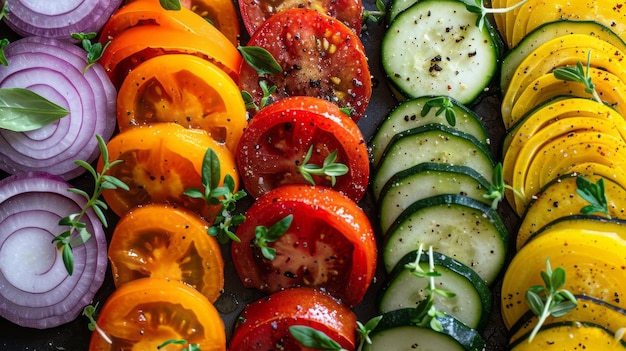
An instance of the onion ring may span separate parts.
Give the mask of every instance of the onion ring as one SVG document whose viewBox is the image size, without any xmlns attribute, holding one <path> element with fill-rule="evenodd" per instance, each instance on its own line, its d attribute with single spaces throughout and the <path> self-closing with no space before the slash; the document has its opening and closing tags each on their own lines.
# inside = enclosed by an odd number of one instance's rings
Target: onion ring
<svg viewBox="0 0 626 351">
<path fill-rule="evenodd" d="M 83 75 L 82 71 L 87 64 L 86 52 L 71 43 L 58 40 L 38 37 L 27 37 L 11 43 L 7 47 L 5 53 L 10 66 L 0 68 L 0 88 L 18 87 L 30 89 L 70 111 L 69 115 L 44 127 L 28 132 L 15 132 L 7 130 L 0 130 L 0 169 L 12 174 L 33 171 L 44 171 L 62 176 L 66 180 L 72 179 L 83 173 L 84 169 L 73 162 L 78 159 L 91 163 L 99 156 L 99 150 L 95 134 L 101 135 L 105 141 L 109 140 L 115 129 L 116 97 L 117 93 L 100 64 L 94 64 Z"/>
<path fill-rule="evenodd" d="M 13 0 L 7 5 L 9 13 L 5 21 L 10 28 L 22 36 L 40 36 L 50 38 L 70 40 L 72 33 L 81 33 L 98 32 L 121 3 L 121 0 L 73 0 L 53 1 Z"/>
<path fill-rule="evenodd" d="M 86 243 L 73 248 L 74 264 L 74 274 L 69 276 L 63 264 L 61 254 L 51 240 L 65 229 L 57 225 L 60 219 L 81 210 L 86 202 L 84 198 L 67 190 L 70 186 L 66 181 L 57 176 L 42 172 L 32 172 L 10 176 L 0 181 L 0 316 L 20 326 L 41 329 L 54 327 L 73 321 L 91 301 L 102 284 L 106 274 L 107 262 L 107 242 L 103 228 L 96 215 L 90 210 L 81 219 L 92 236 Z"/>
</svg>

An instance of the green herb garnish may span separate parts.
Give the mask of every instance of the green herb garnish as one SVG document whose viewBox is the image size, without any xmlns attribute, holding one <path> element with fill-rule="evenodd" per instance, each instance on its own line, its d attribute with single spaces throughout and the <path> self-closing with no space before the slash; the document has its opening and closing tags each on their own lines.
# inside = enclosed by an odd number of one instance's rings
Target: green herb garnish
<svg viewBox="0 0 626 351">
<path fill-rule="evenodd" d="M 430 112 L 432 108 L 439 108 L 435 113 L 436 116 L 442 115 L 440 114 L 445 113 L 445 117 L 448 124 L 453 127 L 456 125 L 456 115 L 452 101 L 449 97 L 435 97 L 428 100 L 424 105 L 420 113 L 423 118 Z"/>
<path fill-rule="evenodd" d="M 491 208 L 495 210 L 500 202 L 504 199 L 506 189 L 511 190 L 514 194 L 516 196 L 520 198 L 524 198 L 524 195 L 509 185 L 505 184 L 503 177 L 503 170 L 502 163 L 497 163 L 494 169 L 492 177 L 492 182 L 487 190 L 487 194 L 482 195 L 484 198 L 492 200 Z"/>
<path fill-rule="evenodd" d="M 182 345 L 186 345 L 188 346 L 180 350 L 183 351 L 201 351 L 200 346 L 199 344 L 191 344 L 187 342 L 189 341 L 182 339 L 173 339 L 163 342 L 161 345 L 157 346 L 158 351 L 159 350 L 164 347 L 171 344 Z"/>
<path fill-rule="evenodd" d="M 73 275 L 74 261 L 72 248 L 83 244 L 91 237 L 91 233 L 88 232 L 86 224 L 80 221 L 90 208 L 94 212 L 104 227 L 109 227 L 104 212 L 108 207 L 105 202 L 100 199 L 103 191 L 118 189 L 129 190 L 128 186 L 116 177 L 106 174 L 113 166 L 124 161 L 118 160 L 109 163 L 108 151 L 105 143 L 100 135 L 96 135 L 103 162 L 102 172 L 98 173 L 90 164 L 82 160 L 75 161 L 76 164 L 86 169 L 92 176 L 95 183 L 92 195 L 78 188 L 70 188 L 67 190 L 83 197 L 88 201 L 79 213 L 72 214 L 60 219 L 59 226 L 68 226 L 69 229 L 58 235 L 51 241 L 56 244 L 57 248 L 62 250 L 62 258 L 66 269 L 69 275 Z"/>
<path fill-rule="evenodd" d="M 365 344 L 371 344 L 372 342 L 369 335 L 376 327 L 382 319 L 382 315 L 371 318 L 364 326 L 360 321 L 357 321 L 357 331 L 359 342 L 359 346 L 358 344 L 357 350 L 362 350 Z"/>
<path fill-rule="evenodd" d="M 87 53 L 87 59 L 88 63 L 82 72 L 83 74 L 94 64 L 101 58 L 106 48 L 110 43 L 109 40 L 104 46 L 99 42 L 92 43 L 92 39 L 94 39 L 98 34 L 94 32 L 84 33 L 80 33 L 72 33 L 71 36 L 74 39 L 80 41 L 83 48 Z"/>
<path fill-rule="evenodd" d="M 238 50 L 241 54 L 245 62 L 254 69 L 260 77 L 265 75 L 281 73 L 283 71 L 281 66 L 271 54 L 264 48 L 256 46 L 238 46 Z M 263 96 L 259 105 L 256 105 L 252 96 L 248 91 L 242 91 L 242 95 L 247 109 L 253 109 L 257 111 L 270 103 L 270 95 L 278 88 L 275 86 L 268 86 L 267 80 L 260 80 L 259 84 L 263 92 Z"/>
<path fill-rule="evenodd" d="M 588 51 L 588 56 L 586 66 L 586 70 L 580 61 L 578 61 L 576 66 L 571 66 L 555 68 L 553 71 L 553 75 L 558 79 L 566 81 L 570 81 L 580 83 L 585 86 L 585 91 L 593 96 L 596 101 L 600 103 L 603 103 L 596 90 L 595 89 L 595 85 L 592 80 L 589 74 L 590 70 L 591 50 Z"/>
<path fill-rule="evenodd" d="M 221 176 L 220 161 L 215 151 L 210 148 L 206 151 L 203 161 L 201 174 L 204 191 L 196 188 L 185 189 L 184 194 L 193 198 L 203 199 L 208 204 L 214 206 L 220 206 L 218 213 L 212 225 L 208 230 L 208 234 L 212 236 L 217 237 L 220 243 L 225 243 L 232 240 L 240 243 L 239 239 L 231 229 L 231 226 L 237 226 L 245 221 L 245 216 L 241 214 L 233 215 L 232 213 L 236 208 L 236 202 L 248 194 L 243 190 L 235 191 L 235 183 L 233 178 L 230 174 L 226 174 L 223 179 L 223 185 L 219 186 Z"/>
<path fill-rule="evenodd" d="M 528 0 L 523 0 L 511 6 L 504 8 L 488 8 L 484 6 L 483 0 L 462 0 L 465 4 L 468 11 L 479 15 L 476 24 L 481 32 L 483 28 L 485 21 L 485 17 L 489 14 L 498 14 L 505 13 L 511 11 L 525 3 Z"/>
<path fill-rule="evenodd" d="M 28 89 L 18 88 L 0 88 L 0 128 L 18 132 L 30 131 L 40 128 L 68 115 L 69 111 Z"/>
<path fill-rule="evenodd" d="M 424 244 L 420 244 L 415 261 L 406 265 L 404 269 L 409 269 L 412 274 L 419 278 L 429 278 L 429 283 L 426 289 L 426 298 L 421 301 L 416 308 L 417 314 L 412 320 L 416 325 L 424 327 L 428 326 L 432 329 L 439 332 L 443 330 L 442 323 L 436 318 L 445 316 L 444 312 L 438 310 L 435 304 L 435 295 L 439 295 L 446 298 L 450 298 L 457 295 L 453 292 L 442 289 L 436 287 L 434 278 L 440 276 L 440 273 L 436 272 L 434 268 L 434 262 L 432 246 L 428 250 L 429 260 L 429 271 L 425 272 L 419 265 Z"/>
<path fill-rule="evenodd" d="M 178 11 L 182 9 L 182 6 L 180 0 L 159 0 L 161 7 L 165 9 L 166 10 L 171 10 Z"/>
<path fill-rule="evenodd" d="M 340 344 L 331 338 L 326 334 L 314 328 L 301 325 L 293 325 L 288 328 L 291 335 L 303 346 L 309 348 L 321 350 L 332 350 L 347 351 L 346 349 L 342 348 Z"/>
<path fill-rule="evenodd" d="M 98 332 L 103 339 L 110 344 L 113 343 L 109 336 L 98 326 L 96 319 L 96 311 L 98 306 L 98 302 L 94 305 L 89 305 L 85 306 L 83 310 L 82 315 L 89 319 L 88 329 L 93 332 L 94 331 Z"/>
<path fill-rule="evenodd" d="M 255 238 L 252 243 L 253 246 L 259 248 L 266 259 L 273 260 L 276 256 L 276 250 L 273 248 L 268 246 L 268 244 L 276 241 L 282 237 L 290 226 L 294 215 L 290 214 L 274 224 L 269 228 L 262 226 L 257 226 L 255 229 Z"/>
<path fill-rule="evenodd" d="M 364 27 L 366 28 L 366 22 L 372 22 L 376 23 L 385 17 L 386 12 L 386 8 L 385 3 L 381 0 L 376 0 L 375 2 L 376 10 L 372 11 L 364 10 L 362 14 L 362 22 Z"/>
<path fill-rule="evenodd" d="M 311 145 L 304 159 L 302 164 L 297 167 L 299 171 L 306 180 L 313 185 L 316 184 L 312 176 L 315 175 L 322 175 L 330 177 L 332 186 L 336 185 L 336 177 L 344 175 L 348 173 L 349 169 L 345 164 L 340 163 L 336 163 L 338 152 L 336 150 L 329 154 L 324 160 L 322 166 L 308 163 L 312 155 L 313 149 L 313 145 Z"/>
<path fill-rule="evenodd" d="M 576 181 L 577 186 L 576 193 L 590 204 L 580 209 L 581 214 L 588 215 L 598 212 L 603 213 L 609 220 L 610 218 L 608 202 L 605 191 L 604 179 L 600 178 L 596 183 L 594 183 L 581 176 L 577 176 Z"/>
<path fill-rule="evenodd" d="M 11 42 L 6 38 L 2 38 L 4 39 L 0 39 L 0 64 L 5 65 L 3 66 L 8 66 L 8 61 L 5 54 L 5 49 L 8 45 Z"/>
<path fill-rule="evenodd" d="M 548 316 L 560 317 L 577 307 L 577 301 L 575 296 L 570 291 L 561 288 L 565 285 L 566 277 L 566 272 L 561 266 L 552 271 L 549 259 L 546 259 L 546 271 L 541 271 L 541 277 L 545 286 L 538 285 L 530 287 L 525 296 L 527 302 L 532 312 L 539 317 L 538 321 L 528 339 L 530 343 L 545 321 Z"/>
</svg>

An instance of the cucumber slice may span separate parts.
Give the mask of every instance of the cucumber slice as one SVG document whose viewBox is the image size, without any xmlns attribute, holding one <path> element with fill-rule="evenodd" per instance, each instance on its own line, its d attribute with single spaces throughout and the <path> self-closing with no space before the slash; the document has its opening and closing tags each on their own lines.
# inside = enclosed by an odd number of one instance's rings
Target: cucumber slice
<svg viewBox="0 0 626 351">
<path fill-rule="evenodd" d="M 463 104 L 469 104 L 476 100 L 491 82 L 497 71 L 502 47 L 497 32 L 487 19 L 482 30 L 476 26 L 478 15 L 467 10 L 466 5 L 460 0 L 420 0 L 397 15 L 383 35 L 381 49 L 381 59 L 384 70 L 392 86 L 405 97 L 416 97 L 426 95 L 442 95 L 451 96 Z"/>
<path fill-rule="evenodd" d="M 490 150 L 483 144 L 471 135 L 441 124 L 430 124 L 398 133 L 393 137 L 383 155 L 374 173 L 372 184 L 373 192 L 377 200 L 384 185 L 394 174 L 418 164 L 425 162 L 432 162 L 462 165 L 473 168 L 487 179 L 492 179 L 493 170 L 495 165 Z"/>
<path fill-rule="evenodd" d="M 455 293 L 455 297 L 445 297 L 435 294 L 435 303 L 439 310 L 453 316 L 471 328 L 482 331 L 487 323 L 491 312 L 492 298 L 490 289 L 475 271 L 463 264 L 441 253 L 433 252 L 434 270 L 441 275 L 434 278 L 437 288 Z M 390 280 L 382 292 L 378 306 L 381 313 L 409 307 L 415 307 L 426 297 L 425 290 L 429 283 L 429 279 L 416 277 L 405 265 L 416 261 L 418 250 L 409 253 L 400 260 L 390 275 Z M 420 257 L 420 266 L 425 272 L 429 271 L 429 256 L 426 250 Z"/>
<path fill-rule="evenodd" d="M 380 125 L 370 143 L 371 147 L 373 166 L 377 165 L 384 151 L 394 135 L 410 129 L 429 124 L 437 123 L 449 125 L 446 120 L 445 113 L 439 113 L 439 108 L 432 108 L 426 115 L 422 116 L 421 113 L 425 105 L 431 100 L 435 98 L 443 98 L 435 96 L 423 96 L 402 101 L 394 108 Z M 455 124 L 450 126 L 474 136 L 480 141 L 487 145 L 489 144 L 489 136 L 481 119 L 477 114 L 452 98 L 448 98 L 450 102 L 455 115 Z"/>
<path fill-rule="evenodd" d="M 486 350 L 486 343 L 478 332 L 451 316 L 438 317 L 443 329 L 440 333 L 428 327 L 419 327 L 413 320 L 416 314 L 416 308 L 407 308 L 384 313 L 377 327 L 370 333 L 371 344 L 365 343 L 364 350 L 370 351 L 407 350 L 436 351 L 471 350 L 475 351 Z"/>
<path fill-rule="evenodd" d="M 417 200 L 441 194 L 456 194 L 470 197 L 489 205 L 491 200 L 482 195 L 487 195 L 490 184 L 482 175 L 472 168 L 465 166 L 442 163 L 424 162 L 396 174 L 382 187 L 379 203 L 379 222 L 383 233 L 387 231 L 389 227 L 406 208 Z"/>
<path fill-rule="evenodd" d="M 513 73 L 522 61 L 534 50 L 542 44 L 557 37 L 573 34 L 584 34 L 596 37 L 610 43 L 623 52 L 626 52 L 626 42 L 610 28 L 596 21 L 582 20 L 570 20 L 564 19 L 546 23 L 536 28 L 526 35 L 522 41 L 509 51 L 502 61 L 500 80 L 501 91 L 506 92 Z"/>
<path fill-rule="evenodd" d="M 389 273 L 404 256 L 417 248 L 422 244 L 426 247 L 432 246 L 434 251 L 442 253 L 457 260 L 476 271 L 489 286 L 493 283 L 503 267 L 505 262 L 508 245 L 508 233 L 498 213 L 490 207 L 473 199 L 459 195 L 439 195 L 417 201 L 406 209 L 390 228 L 387 234 L 383 254 L 384 267 Z"/>
</svg>

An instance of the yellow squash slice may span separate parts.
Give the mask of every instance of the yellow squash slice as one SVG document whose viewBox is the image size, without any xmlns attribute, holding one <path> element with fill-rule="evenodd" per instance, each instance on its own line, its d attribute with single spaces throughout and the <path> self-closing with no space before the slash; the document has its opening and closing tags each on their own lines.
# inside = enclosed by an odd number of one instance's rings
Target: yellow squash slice
<svg viewBox="0 0 626 351">
<path fill-rule="evenodd" d="M 570 350 L 574 351 L 578 350 L 597 351 L 622 350 L 626 349 L 626 342 L 617 338 L 614 333 L 599 325 L 591 323 L 571 322 L 558 322 L 543 326 L 531 342 L 527 338 L 529 334 L 511 344 L 508 350 L 513 351 L 523 351 L 530 350 L 534 351 L 543 350 Z"/>
<path fill-rule="evenodd" d="M 626 33 L 626 2 L 621 0 L 612 2 L 591 0 L 529 0 L 520 6 L 514 17 L 515 22 L 506 22 L 507 32 L 510 27 L 510 43 L 511 47 L 515 45 L 534 29 L 545 23 L 561 19 L 582 20 L 595 20 L 611 28 L 617 33 Z"/>
<path fill-rule="evenodd" d="M 590 231 L 577 227 L 573 228 L 548 230 L 527 243 L 513 258 L 504 275 L 501 292 L 501 303 L 502 317 L 506 328 L 510 330 L 513 325 L 529 310 L 525 297 L 526 293 L 531 286 L 544 285 L 541 275 L 541 271 L 545 271 L 548 259 L 552 268 L 562 267 L 566 273 L 566 280 L 564 288 L 575 294 L 585 294 L 613 304 L 620 308 L 626 308 L 626 240 L 613 233 L 600 233 Z"/>
<path fill-rule="evenodd" d="M 519 250 L 525 245 L 529 238 L 534 236 L 538 232 L 544 230 L 548 225 L 556 223 L 560 218 L 570 218 L 579 214 L 581 209 L 589 203 L 576 193 L 576 178 L 579 174 L 569 174 L 558 178 L 546 185 L 532 200 L 521 219 L 516 238 L 516 249 Z M 612 218 L 626 218 L 626 189 L 613 180 L 592 173 L 580 175 L 595 184 L 599 179 L 604 178 L 605 192 L 607 197 L 609 213 Z"/>
<path fill-rule="evenodd" d="M 549 316 L 545 321 L 544 325 L 561 322 L 579 322 L 596 324 L 605 328 L 614 334 L 618 333 L 620 328 L 626 327 L 626 310 L 625 310 L 614 305 L 590 296 L 582 295 L 577 295 L 578 306 L 575 309 L 560 317 Z M 527 313 L 512 328 L 513 333 L 509 339 L 509 343 L 513 343 L 522 338 L 533 329 L 536 325 L 538 317 L 532 313 Z M 622 334 L 622 341 L 626 341 L 626 334 Z"/>
</svg>

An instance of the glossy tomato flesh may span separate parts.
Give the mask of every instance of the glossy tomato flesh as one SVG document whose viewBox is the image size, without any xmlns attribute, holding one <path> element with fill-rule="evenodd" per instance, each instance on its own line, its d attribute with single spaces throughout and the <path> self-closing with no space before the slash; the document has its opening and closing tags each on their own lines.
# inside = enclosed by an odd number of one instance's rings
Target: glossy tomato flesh
<svg viewBox="0 0 626 351">
<path fill-rule="evenodd" d="M 369 173 L 369 165 L 367 147 L 363 136 L 355 122 L 346 115 L 335 105 L 319 98 L 300 96 L 282 99 L 264 108 L 251 120 L 240 141 L 236 155 L 237 164 L 242 177 L 244 187 L 249 194 L 256 198 L 270 190 L 281 185 L 297 183 L 309 184 L 298 169 L 303 163 L 308 150 L 312 147 L 312 155 L 307 164 L 322 166 L 326 158 L 333 152 L 337 151 L 336 163 L 347 165 L 349 170 L 346 175 L 338 176 L 333 186 L 331 177 L 323 175 L 312 175 L 316 184 L 331 187 L 358 202 L 362 198 L 367 188 Z"/>
<path fill-rule="evenodd" d="M 324 333 L 347 350 L 354 350 L 356 338 L 355 334 L 356 322 L 356 316 L 349 308 L 327 294 L 313 288 L 293 288 L 278 292 L 252 303 L 245 307 L 240 316 L 240 321 L 236 326 L 228 350 L 235 351 L 260 350 L 280 349 L 294 351 L 308 349 L 300 345 L 291 335 L 288 328 L 294 325 L 308 326 Z"/>
<path fill-rule="evenodd" d="M 320 287 L 324 289 L 350 306 L 354 306 L 362 300 L 375 274 L 377 249 L 373 229 L 365 213 L 351 200 L 337 191 L 323 187 L 307 185 L 283 185 L 268 192 L 259 198 L 246 213 L 246 220 L 236 231 L 241 243 L 233 242 L 231 247 L 233 262 L 243 285 L 267 292 L 273 292 L 286 288 L 298 286 Z M 255 231 L 258 226 L 270 227 L 289 214 L 293 215 L 292 223 L 285 234 L 268 245 L 276 250 L 276 257 L 272 260 L 265 258 L 257 247 L 251 245 L 255 240 Z"/>
<path fill-rule="evenodd" d="M 240 88 L 250 93 L 258 106 L 263 96 L 263 92 L 259 85 L 259 80 L 266 80 L 268 86 L 278 87 L 271 95 L 271 100 L 276 101 L 289 96 L 313 96 L 330 101 L 343 108 L 352 109 L 351 116 L 357 122 L 364 114 L 372 94 L 372 84 L 368 64 L 363 45 L 354 32 L 338 20 L 310 9 L 290 9 L 278 13 L 263 23 L 248 42 L 248 46 L 258 46 L 264 48 L 275 58 L 282 68 L 283 72 L 275 74 L 259 76 L 256 70 L 244 62 L 240 72 Z"/>
</svg>

